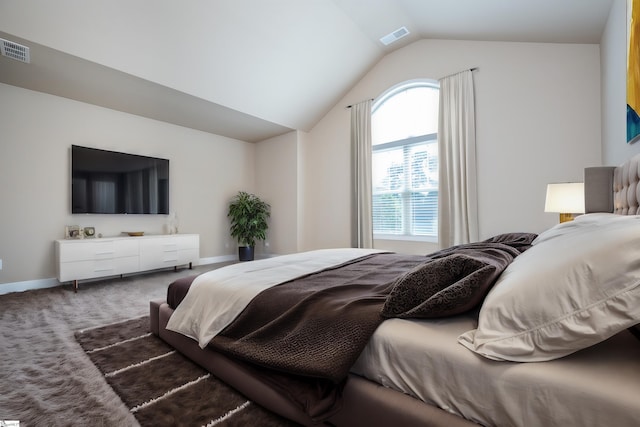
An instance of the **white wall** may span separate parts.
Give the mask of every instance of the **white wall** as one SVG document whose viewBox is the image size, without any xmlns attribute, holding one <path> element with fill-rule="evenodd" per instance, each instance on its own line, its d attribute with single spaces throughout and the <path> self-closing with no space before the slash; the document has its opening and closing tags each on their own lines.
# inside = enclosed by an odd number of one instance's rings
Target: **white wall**
<svg viewBox="0 0 640 427">
<path fill-rule="evenodd" d="M 350 242 L 349 207 L 350 182 L 349 169 L 349 113 L 345 106 L 364 99 L 377 97 L 390 87 L 404 81 L 419 78 L 437 78 L 469 68 L 478 67 L 474 74 L 476 97 L 479 208 L 480 238 L 486 238 L 499 233 L 515 231 L 539 232 L 557 223 L 557 215 L 543 212 L 546 183 L 562 181 L 582 181 L 583 167 L 601 164 L 600 90 L 600 59 L 598 45 L 484 42 L 421 40 L 384 57 L 310 132 L 304 147 L 305 193 L 305 240 L 303 246 L 307 248 L 339 246 L 348 246 Z M 424 253 L 434 248 L 424 243 L 401 247 L 404 252 Z M 376 242 L 377 247 L 398 250 L 388 242 Z"/>
<path fill-rule="evenodd" d="M 626 144 L 626 94 L 627 38 L 626 24 L 627 20 L 626 0 L 614 0 L 601 42 L 602 95 L 602 156 L 604 165 L 618 165 L 635 154 L 640 153 L 640 143 Z"/>
<path fill-rule="evenodd" d="M 298 169 L 298 132 L 291 132 L 284 135 L 266 140 L 256 144 L 256 194 L 272 206 L 272 214 L 267 235 L 267 241 L 256 243 L 256 254 L 264 256 L 292 253 L 298 250 Z"/>
<path fill-rule="evenodd" d="M 73 144 L 166 158 L 170 159 L 170 209 L 179 215 L 179 232 L 200 234 L 200 256 L 205 260 L 237 253 L 229 237 L 226 213 L 228 201 L 240 189 L 253 191 L 255 187 L 255 145 L 66 99 L 6 85 L 0 83 L 0 184 L 0 258 L 4 261 L 0 273 L 0 285 L 13 282 L 55 278 L 54 240 L 63 238 L 64 225 L 96 226 L 96 231 L 106 236 L 118 235 L 123 231 L 141 230 L 153 234 L 162 234 L 166 216 L 130 215 L 71 215 L 70 210 L 70 179 L 69 148 Z"/>
<path fill-rule="evenodd" d="M 236 243 L 229 238 L 226 211 L 229 199 L 239 190 L 256 192 L 272 204 L 273 214 L 266 255 L 320 248 L 350 246 L 350 186 L 349 111 L 344 106 L 379 95 L 397 83 L 416 78 L 436 78 L 471 67 L 480 67 L 475 71 L 481 238 L 508 231 L 542 231 L 557 222 L 557 215 L 543 213 L 545 187 L 548 182 L 581 180 L 584 166 L 601 164 L 600 125 L 600 53 L 597 45 L 536 44 L 421 40 L 385 57 L 364 76 L 309 133 L 295 132 L 256 144 L 247 143 L 10 86 L 0 84 L 0 183 L 0 257 L 3 261 L 0 284 L 54 277 L 53 240 L 62 237 L 64 225 L 94 226 L 106 236 L 134 229 L 154 233 L 162 233 L 165 217 L 70 215 L 68 150 L 71 143 L 169 158 L 171 162 L 171 209 L 178 212 L 181 231 L 201 234 L 201 256 L 204 260 L 236 253 Z M 406 252 L 425 253 L 434 249 L 426 244 L 391 245 L 384 241 L 384 248 Z M 603 56 L 603 71 L 609 67 L 609 58 Z M 609 143 L 605 138 L 603 151 Z"/>
</svg>

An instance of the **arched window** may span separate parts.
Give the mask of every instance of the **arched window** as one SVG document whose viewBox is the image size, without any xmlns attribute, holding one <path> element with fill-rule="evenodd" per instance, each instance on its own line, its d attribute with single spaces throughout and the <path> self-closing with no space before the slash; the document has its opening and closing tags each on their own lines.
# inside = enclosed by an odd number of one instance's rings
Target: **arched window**
<svg viewBox="0 0 640 427">
<path fill-rule="evenodd" d="M 439 84 L 435 81 L 410 81 L 390 89 L 374 103 L 372 110 L 372 173 L 373 223 L 374 239 L 437 240 L 438 220 L 438 148 L 437 139 L 439 96 Z"/>
</svg>

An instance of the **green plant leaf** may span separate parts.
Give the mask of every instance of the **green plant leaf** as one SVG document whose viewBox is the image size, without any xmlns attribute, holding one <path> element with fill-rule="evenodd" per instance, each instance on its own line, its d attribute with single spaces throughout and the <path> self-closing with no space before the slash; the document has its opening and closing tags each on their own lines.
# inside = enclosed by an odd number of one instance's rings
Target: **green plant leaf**
<svg viewBox="0 0 640 427">
<path fill-rule="evenodd" d="M 231 219 L 230 235 L 235 238 L 240 245 L 255 246 L 256 240 L 265 240 L 268 227 L 267 221 L 270 217 L 270 205 L 262 200 L 257 196 L 240 190 L 237 195 L 233 197 L 230 203 L 227 216 Z"/>
</svg>

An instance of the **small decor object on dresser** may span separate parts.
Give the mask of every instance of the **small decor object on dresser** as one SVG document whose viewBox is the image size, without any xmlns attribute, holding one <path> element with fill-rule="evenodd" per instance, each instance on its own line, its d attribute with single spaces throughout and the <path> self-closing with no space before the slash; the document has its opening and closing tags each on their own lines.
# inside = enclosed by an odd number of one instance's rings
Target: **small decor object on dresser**
<svg viewBox="0 0 640 427">
<path fill-rule="evenodd" d="M 176 211 L 170 213 L 167 217 L 167 222 L 165 226 L 165 234 L 178 234 L 178 223 L 179 225 L 177 213 Z"/>
<path fill-rule="evenodd" d="M 83 237 L 82 231 L 81 231 L 80 227 L 76 225 L 71 225 L 73 226 L 66 226 L 65 229 L 65 238 L 68 239 L 79 239 Z"/>
<path fill-rule="evenodd" d="M 94 238 L 95 236 L 95 228 L 93 227 L 84 227 L 83 231 L 84 235 L 84 237 L 89 238 Z"/>
</svg>

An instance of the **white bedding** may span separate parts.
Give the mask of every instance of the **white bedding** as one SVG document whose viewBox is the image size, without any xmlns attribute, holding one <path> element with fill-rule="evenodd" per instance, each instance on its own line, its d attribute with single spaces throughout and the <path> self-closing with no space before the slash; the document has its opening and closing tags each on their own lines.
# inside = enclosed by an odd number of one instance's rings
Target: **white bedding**
<svg viewBox="0 0 640 427">
<path fill-rule="evenodd" d="M 470 351 L 456 342 L 459 335 L 477 326 L 472 317 L 459 316 L 446 319 L 422 320 L 391 319 L 384 322 L 375 333 L 353 368 L 353 372 L 388 387 L 411 395 L 480 424 L 496 426 L 597 426 L 636 427 L 640 425 L 640 342 L 626 330 L 601 343 L 563 358 L 547 362 L 532 363 L 502 362 L 489 360 Z"/>
<path fill-rule="evenodd" d="M 462 335 L 458 341 L 470 350 L 490 359 L 526 362 L 538 362 L 562 357 L 597 343 L 640 322 L 640 216 L 605 214 L 582 214 L 576 220 L 559 224 L 543 232 L 533 241 L 531 249 L 518 256 L 504 271 L 483 302 L 479 315 L 478 328 Z"/>
<path fill-rule="evenodd" d="M 477 327 L 476 315 L 427 320 L 388 319 L 380 325 L 352 369 L 355 373 L 385 386 L 411 395 L 445 410 L 483 425 L 500 426 L 613 426 L 620 427 L 640 426 L 640 341 L 625 330 L 603 342 L 560 359 L 544 362 L 523 363 L 490 360 L 470 351 L 457 342 L 460 335 Z M 188 294 L 172 315 L 167 328 L 193 338 L 203 347 L 232 321 L 259 292 L 272 286 L 379 251 L 355 249 L 334 249 L 302 253 L 238 264 L 209 272 L 195 279 Z"/>
<path fill-rule="evenodd" d="M 185 298 L 179 305 L 169 320 L 167 329 L 177 332 L 196 340 L 202 349 L 220 332 L 234 320 L 254 297 L 264 290 L 282 283 L 371 254 L 385 252 L 373 249 L 342 248 L 318 250 L 299 253 L 232 265 L 202 274 L 194 280 Z"/>
</svg>

